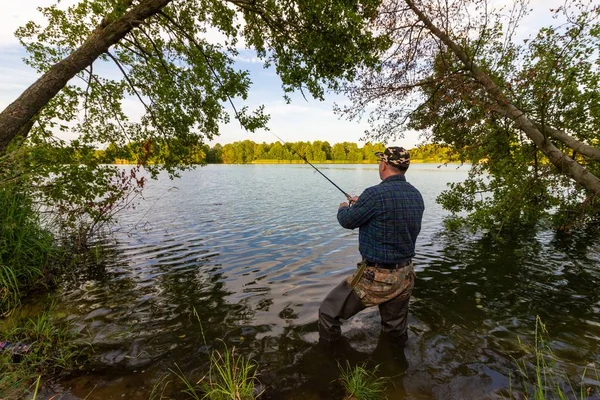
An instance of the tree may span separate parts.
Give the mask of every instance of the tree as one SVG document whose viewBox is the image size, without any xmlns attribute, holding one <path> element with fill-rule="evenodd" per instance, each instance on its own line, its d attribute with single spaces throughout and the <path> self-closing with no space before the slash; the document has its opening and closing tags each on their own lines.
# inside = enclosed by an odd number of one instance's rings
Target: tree
<svg viewBox="0 0 600 400">
<path fill-rule="evenodd" d="M 274 66 L 281 79 L 284 94 L 298 89 L 321 99 L 325 90 L 339 88 L 339 79 L 353 79 L 359 66 L 374 65 L 385 40 L 365 29 L 366 24 L 375 14 L 379 0 L 320 0 L 316 1 L 298 0 L 84 0 L 65 9 L 57 5 L 41 9 L 48 22 L 47 27 L 30 23 L 18 30 L 17 35 L 30 54 L 27 62 L 42 75 L 0 114 L 0 155 L 12 154 L 0 160 L 28 159 L 11 165 L 36 165 L 36 169 L 23 175 L 38 181 L 39 185 L 29 182 L 21 187 L 39 188 L 51 186 L 51 179 L 71 179 L 84 164 L 89 173 L 88 180 L 79 179 L 76 185 L 63 185 L 61 190 L 37 193 L 49 196 L 73 189 L 66 197 L 82 206 L 107 197 L 111 180 L 120 179 L 118 170 L 101 164 L 88 149 L 110 146 L 129 150 L 128 159 L 147 166 L 154 176 L 164 167 L 172 174 L 197 160 L 197 149 L 219 134 L 219 126 L 234 117 L 243 128 L 250 131 L 265 127 L 269 119 L 262 109 L 250 110 L 244 105 L 251 83 L 249 72 L 235 68 L 235 59 L 243 46 L 254 49 L 267 66 Z M 75 162 L 56 159 L 54 149 L 70 145 L 57 138 L 58 133 L 66 131 L 77 138 L 74 142 L 79 154 Z M 122 103 L 132 99 L 138 101 L 144 111 L 139 118 L 128 115 Z M 224 39 L 217 43 L 209 39 L 209 31 L 219 33 Z"/>
<path fill-rule="evenodd" d="M 222 155 L 222 159 L 224 163 L 231 164 L 244 163 L 244 157 L 243 146 L 242 142 L 235 142 L 233 143 L 227 144 L 223 146 Z"/>
<path fill-rule="evenodd" d="M 557 17 L 563 16 L 564 22 L 560 26 L 543 28 L 536 36 L 517 44 L 515 32 L 529 8 L 526 1 L 515 1 L 511 10 L 494 10 L 487 0 L 455 0 L 447 2 L 408 0 L 394 0 L 383 3 L 373 28 L 388 35 L 392 42 L 379 68 L 363 70 L 360 80 L 343 87 L 353 103 L 340 111 L 351 119 L 361 117 L 369 104 L 377 104 L 369 117 L 372 127 L 367 136 L 380 140 L 401 136 L 406 129 L 421 129 L 433 143 L 453 146 L 460 160 L 473 162 L 467 182 L 453 185 L 437 199 L 446 208 L 455 213 L 467 210 L 471 226 L 499 230 L 512 226 L 532 225 L 549 216 L 554 218 L 557 227 L 570 228 L 576 220 L 590 222 L 598 218 L 600 211 L 600 109 L 598 53 L 600 42 L 600 6 L 578 0 L 552 11 Z"/>
<path fill-rule="evenodd" d="M 267 154 L 268 150 L 268 146 L 264 141 L 263 143 L 257 144 L 254 145 L 254 152 L 253 150 L 254 156 L 254 160 L 265 159 L 266 159 Z"/>
<path fill-rule="evenodd" d="M 278 160 L 282 160 L 284 159 L 283 154 L 284 156 L 284 149 L 283 145 L 279 142 L 274 142 L 271 146 L 268 153 L 269 159 Z"/>
<path fill-rule="evenodd" d="M 146 113 L 139 127 L 146 135 L 151 128 L 163 135 L 185 137 L 194 126 L 209 139 L 218 132 L 216 122 L 227 120 L 219 103 L 238 96 L 245 98 L 250 81 L 247 72 L 233 70 L 232 57 L 238 54 L 236 46 L 242 37 L 268 63 L 276 65 L 286 92 L 304 88 L 317 97 L 323 96 L 323 82 L 335 88 L 337 77 L 352 78 L 357 65 L 374 63 L 372 47 L 381 48 L 382 41 L 363 30 L 366 20 L 373 15 L 378 3 L 370 0 L 352 2 L 332 1 L 310 2 L 299 0 L 292 4 L 288 2 L 231 0 L 226 2 L 203 0 L 192 1 L 162 0 L 122 1 L 95 0 L 82 2 L 64 11 L 54 6 L 42 9 L 50 24 L 45 29 L 31 22 L 18 31 L 18 36 L 32 55 L 29 62 L 44 74 L 0 114 L 0 152 L 5 150 L 9 142 L 19 134 L 26 136 L 34 123 L 46 129 L 49 118 L 62 117 L 72 118 L 78 105 L 87 110 L 83 123 L 76 126 L 78 133 L 91 136 L 94 127 L 117 128 L 103 123 L 97 114 L 101 104 L 118 122 L 126 119 L 120 107 L 120 101 L 126 94 L 137 97 L 144 105 Z M 251 117 L 245 108 L 236 111 L 236 116 L 244 128 L 251 130 L 263 126 L 266 121 L 260 110 Z M 119 80 L 104 80 L 92 67 L 96 60 L 113 63 L 124 76 Z M 224 44 L 215 45 L 208 42 L 206 32 L 208 26 L 215 28 L 228 38 Z M 77 76 L 85 82 L 85 88 L 70 85 L 50 104 L 71 79 Z M 242 18 L 245 24 L 242 29 L 239 24 Z"/>
<path fill-rule="evenodd" d="M 347 151 L 345 146 L 344 143 L 337 143 L 332 146 L 331 153 L 331 157 L 333 161 L 346 161 L 347 159 Z"/>
<path fill-rule="evenodd" d="M 208 149 L 205 151 L 207 155 L 207 163 L 221 163 L 223 162 L 222 157 L 223 146 L 221 144 L 217 143 L 211 148 L 207 145 L 205 145 Z"/>
<path fill-rule="evenodd" d="M 356 143 L 346 142 L 343 143 L 343 144 L 346 150 L 347 156 L 348 161 L 353 162 L 362 162 L 363 160 L 363 151 L 361 151 Z"/>
<path fill-rule="evenodd" d="M 313 159 L 317 162 L 325 162 L 327 159 L 327 154 L 323 147 L 325 147 L 323 142 L 319 141 L 314 141 L 311 145 L 311 152 L 313 156 Z"/>
</svg>

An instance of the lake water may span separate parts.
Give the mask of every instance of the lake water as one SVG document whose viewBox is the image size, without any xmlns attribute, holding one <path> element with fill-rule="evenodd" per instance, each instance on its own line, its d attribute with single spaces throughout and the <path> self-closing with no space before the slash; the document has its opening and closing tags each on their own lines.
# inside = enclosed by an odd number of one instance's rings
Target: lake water
<svg viewBox="0 0 600 400">
<path fill-rule="evenodd" d="M 334 379 L 339 375 L 336 364 L 316 348 L 318 306 L 326 294 L 354 269 L 359 257 L 357 248 L 358 232 L 340 228 L 335 215 L 343 195 L 308 165 L 212 165 L 183 173 L 181 179 L 151 181 L 136 209 L 123 212 L 113 238 L 106 243 L 106 258 L 102 266 L 94 266 L 73 285 L 65 287 L 57 307 L 65 311 L 95 351 L 93 371 L 61 384 L 73 396 L 90 399 L 149 398 L 152 388 L 171 369 L 179 368 L 194 382 L 206 374 L 209 351 L 227 346 L 256 361 L 267 399 L 341 399 L 342 391 Z M 409 342 L 400 361 L 378 347 L 379 317 L 376 309 L 365 310 L 344 325 L 343 332 L 351 348 L 343 356 L 352 363 L 379 364 L 380 374 L 392 377 L 387 386 L 389 399 L 474 399 L 497 398 L 509 388 L 521 385 L 515 360 L 532 360 L 526 348 L 535 342 L 536 315 L 546 324 L 550 338 L 548 343 L 559 360 L 556 370 L 575 379 L 587 365 L 600 365 L 600 244 L 590 238 L 558 239 L 550 232 L 525 233 L 497 244 L 480 236 L 446 232 L 442 223 L 445 213 L 434 199 L 449 183 L 465 180 L 468 166 L 415 164 L 407 172 L 407 179 L 422 192 L 426 205 L 422 231 L 417 243 L 417 280 L 411 304 Z M 379 182 L 376 165 L 321 165 L 322 171 L 352 196 Z"/>
</svg>

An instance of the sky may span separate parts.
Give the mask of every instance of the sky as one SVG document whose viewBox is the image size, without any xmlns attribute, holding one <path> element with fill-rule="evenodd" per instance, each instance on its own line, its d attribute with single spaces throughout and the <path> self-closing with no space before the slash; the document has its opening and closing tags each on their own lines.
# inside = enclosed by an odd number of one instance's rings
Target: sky
<svg viewBox="0 0 600 400">
<path fill-rule="evenodd" d="M 248 139 L 257 142 L 277 142 L 274 133 L 286 142 L 323 140 L 332 144 L 345 141 L 363 144 L 364 131 L 368 128 L 366 121 L 348 121 L 333 113 L 333 102 L 343 103 L 345 99 L 339 95 L 328 94 L 325 101 L 318 101 L 307 96 L 307 101 L 300 94 L 292 95 L 292 104 L 285 104 L 281 83 L 274 70 L 266 70 L 250 50 L 242 50 L 236 64 L 238 68 L 250 71 L 253 83 L 246 104 L 252 109 L 264 104 L 266 113 L 271 115 L 269 127 L 273 133 L 264 130 L 252 133 L 243 130 L 233 118 L 231 123 L 221 127 L 221 135 L 209 143 L 213 145 L 217 143 L 225 144 Z M 43 22 L 41 14 L 37 11 L 37 7 L 54 4 L 55 0 L 20 0 L 5 2 L 0 18 L 0 111 L 4 108 L 38 78 L 38 74 L 22 61 L 27 54 L 14 36 L 14 30 L 31 20 Z M 530 6 L 534 11 L 524 23 L 525 30 L 524 35 L 547 23 L 552 23 L 548 10 L 564 3 L 564 0 L 530 0 Z M 386 143 L 411 148 L 419 144 L 422 140 L 417 132 L 409 132 L 402 138 Z M 134 115 L 141 112 L 141 105 L 130 99 L 123 107 Z M 65 6 L 78 0 L 62 0 L 61 5 Z M 511 0 L 497 0 L 510 5 Z"/>
</svg>

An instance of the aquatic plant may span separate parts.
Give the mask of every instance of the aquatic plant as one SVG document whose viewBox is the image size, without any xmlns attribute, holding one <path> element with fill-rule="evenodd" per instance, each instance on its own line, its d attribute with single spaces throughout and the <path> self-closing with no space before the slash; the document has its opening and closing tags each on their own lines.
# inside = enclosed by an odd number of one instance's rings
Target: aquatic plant
<svg viewBox="0 0 600 400">
<path fill-rule="evenodd" d="M 185 387 L 181 392 L 196 400 L 204 399 L 215 400 L 253 400 L 262 395 L 263 391 L 258 392 L 257 387 L 259 383 L 257 376 L 257 364 L 252 360 L 247 359 L 242 355 L 238 354 L 235 347 L 229 349 L 226 344 L 223 351 L 213 350 L 209 358 L 209 372 L 195 383 L 191 382 L 176 363 L 174 369 L 168 369 Z M 170 383 L 167 375 L 154 385 L 150 399 L 163 399 L 167 387 Z M 208 347 L 201 320 L 195 308 L 192 312 L 198 321 L 201 334 L 204 344 Z"/>
<path fill-rule="evenodd" d="M 24 193 L 9 185 L 2 185 L 0 191 L 0 316 L 7 314 L 18 305 L 25 290 L 40 282 L 48 265 L 49 260 L 56 251 L 51 234 L 42 228 L 37 221 L 39 212 L 35 207 L 31 198 Z"/>
<path fill-rule="evenodd" d="M 182 392 L 187 394 L 192 398 L 198 400 L 202 399 L 217 400 L 253 400 L 260 396 L 262 392 L 256 393 L 258 380 L 256 376 L 256 363 L 236 353 L 235 348 L 230 349 L 226 347 L 223 352 L 213 351 L 210 357 L 210 366 L 209 373 L 200 379 L 196 384 L 192 384 L 189 380 L 176 364 L 177 370 L 171 370 L 187 388 Z M 198 392 L 203 394 L 201 397 Z"/>
<path fill-rule="evenodd" d="M 212 353 L 210 362 L 211 368 L 208 376 L 200 382 L 201 389 L 210 400 L 218 400 L 233 399 L 238 400 L 253 399 L 261 395 L 255 393 L 257 381 L 256 370 L 257 365 L 251 360 L 246 359 L 235 352 L 235 346 L 230 351 L 227 347 L 223 353 L 216 351 Z"/>
<path fill-rule="evenodd" d="M 576 385 L 563 373 L 561 373 L 557 365 L 557 359 L 549 344 L 549 334 L 541 318 L 536 316 L 535 341 L 532 353 L 535 364 L 525 359 L 515 361 L 521 379 L 524 393 L 511 387 L 509 390 L 511 399 L 523 399 L 543 400 L 556 398 L 561 399 L 585 400 L 595 395 L 600 395 L 599 376 L 594 364 L 584 368 L 580 379 L 580 383 Z M 595 383 L 591 384 L 586 383 L 591 369 L 595 375 Z M 527 349 L 520 339 L 519 344 Z"/>
<path fill-rule="evenodd" d="M 341 373 L 339 380 L 345 389 L 346 395 L 345 400 L 375 400 L 385 398 L 384 394 L 387 378 L 375 376 L 379 366 L 374 367 L 372 370 L 367 369 L 366 364 L 359 365 L 352 368 L 347 361 L 345 369 L 338 362 L 338 367 Z"/>
<path fill-rule="evenodd" d="M 157 400 L 168 399 L 169 397 L 164 395 L 168 387 L 171 382 L 169 379 L 170 375 L 166 374 L 159 380 L 154 384 L 151 392 L 149 396 L 149 400 Z M 184 382 L 189 382 L 186 378 Z"/>
<path fill-rule="evenodd" d="M 2 365 L 2 374 L 0 374 L 0 398 L 19 398 L 37 393 L 42 379 L 49 378 L 55 379 L 64 376 L 83 365 L 83 348 L 74 342 L 76 336 L 68 322 L 56 317 L 51 307 L 32 317 L 20 317 L 12 316 L 0 325 L 0 337 L 4 348 L 0 352 L 0 365 Z"/>
</svg>

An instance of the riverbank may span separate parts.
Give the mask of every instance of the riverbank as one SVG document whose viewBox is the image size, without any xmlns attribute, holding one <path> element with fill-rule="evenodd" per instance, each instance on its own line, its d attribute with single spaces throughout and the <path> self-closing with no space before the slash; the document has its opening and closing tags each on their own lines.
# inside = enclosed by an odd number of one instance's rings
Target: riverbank
<svg viewBox="0 0 600 400">
<path fill-rule="evenodd" d="M 67 316 L 53 309 L 52 305 L 43 306 L 40 304 L 33 307 L 24 306 L 14 310 L 12 315 L 3 319 L 0 328 L 0 399 L 11 399 L 32 398 L 40 387 L 50 387 L 61 380 L 84 368 L 90 348 L 81 332 L 76 332 L 73 325 L 68 321 Z"/>
</svg>

